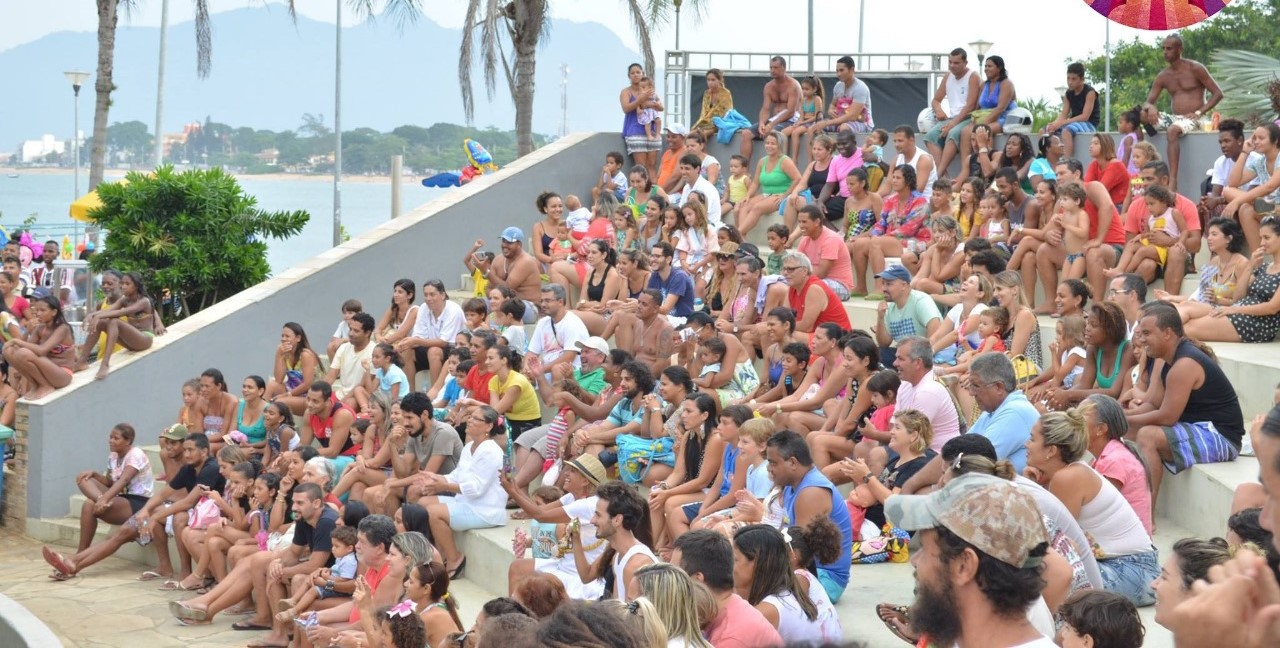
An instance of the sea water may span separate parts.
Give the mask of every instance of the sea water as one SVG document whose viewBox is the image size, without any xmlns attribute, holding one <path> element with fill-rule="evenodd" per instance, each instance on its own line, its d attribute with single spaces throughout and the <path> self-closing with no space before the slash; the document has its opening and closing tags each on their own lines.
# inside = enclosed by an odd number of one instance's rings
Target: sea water
<svg viewBox="0 0 1280 648">
<path fill-rule="evenodd" d="M 330 248 L 332 243 L 333 184 L 317 178 L 295 179 L 259 179 L 251 177 L 239 177 L 239 183 L 246 193 L 256 198 L 258 208 L 264 211 L 305 210 L 312 216 L 300 234 L 284 241 L 268 239 L 268 258 L 273 275 Z M 38 215 L 33 231 L 61 242 L 64 233 L 75 238 L 76 224 L 83 233 L 83 226 L 69 217 L 68 210 L 73 197 L 75 180 L 73 174 L 23 174 L 19 169 L 17 178 L 8 177 L 8 173 L 0 174 L 0 224 L 10 231 L 20 228 L 30 214 Z M 343 182 L 342 187 L 342 221 L 348 236 L 355 237 L 390 219 L 392 184 L 388 182 Z M 450 189 L 429 188 L 406 182 L 401 189 L 401 213 L 405 214 L 414 208 L 441 195 Z M 122 178 L 124 173 L 108 171 L 106 175 L 108 181 Z M 87 184 L 87 170 L 79 178 L 82 194 Z"/>
</svg>

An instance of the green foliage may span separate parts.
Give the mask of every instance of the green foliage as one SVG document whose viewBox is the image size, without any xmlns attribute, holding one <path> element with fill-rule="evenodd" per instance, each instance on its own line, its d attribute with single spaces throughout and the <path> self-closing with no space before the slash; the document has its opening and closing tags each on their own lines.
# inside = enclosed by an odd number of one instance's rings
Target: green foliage
<svg viewBox="0 0 1280 648">
<path fill-rule="evenodd" d="M 256 208 L 256 199 L 244 193 L 235 178 L 218 168 L 177 173 L 167 164 L 149 175 L 131 171 L 125 183 L 104 183 L 97 187 L 103 206 L 89 213 L 91 218 L 108 232 L 103 249 L 90 258 L 94 272 L 109 268 L 141 272 L 153 296 L 166 289 L 181 305 L 183 318 L 268 278 L 270 269 L 266 259 L 267 246 L 262 237 L 282 239 L 298 234 L 311 217 L 304 211 L 266 213 Z"/>
<path fill-rule="evenodd" d="M 124 161 L 133 164 L 149 162 L 154 151 L 154 140 L 147 127 L 143 122 L 135 120 L 127 122 L 118 122 L 109 126 L 107 130 L 107 144 L 110 154 Z"/>
<path fill-rule="evenodd" d="M 1207 64 L 1216 51 L 1231 49 L 1246 50 L 1280 58 L 1280 31 L 1274 27 L 1280 18 L 1280 0 L 1235 0 L 1211 19 L 1179 32 L 1184 41 L 1184 56 Z M 1119 113 L 1145 101 L 1156 74 L 1165 67 L 1158 36 L 1143 40 L 1138 39 L 1113 45 L 1111 66 L 1112 118 L 1113 126 Z M 1084 58 L 1088 78 L 1105 94 L 1105 55 L 1091 53 L 1091 58 Z M 1161 110 L 1169 111 L 1167 92 L 1157 104 Z"/>
<path fill-rule="evenodd" d="M 1273 121 L 1280 112 L 1280 80 L 1280 60 L 1253 52 L 1237 50 L 1220 50 L 1213 55 L 1212 68 L 1224 93 L 1224 98 L 1220 105 L 1222 113 L 1240 117 L 1250 126 Z"/>
<path fill-rule="evenodd" d="M 1060 101 L 1051 102 L 1042 97 L 1033 99 L 1019 101 L 1019 106 L 1029 111 L 1033 117 L 1033 124 L 1032 129 L 1033 133 L 1037 133 L 1046 125 L 1055 119 L 1060 114 L 1062 106 Z"/>
</svg>

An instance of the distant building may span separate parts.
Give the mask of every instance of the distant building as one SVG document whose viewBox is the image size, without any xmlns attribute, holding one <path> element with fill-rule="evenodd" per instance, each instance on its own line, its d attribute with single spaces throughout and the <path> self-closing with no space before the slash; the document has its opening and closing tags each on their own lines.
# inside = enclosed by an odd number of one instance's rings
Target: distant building
<svg viewBox="0 0 1280 648">
<path fill-rule="evenodd" d="M 19 153 L 19 161 L 23 163 L 33 163 L 42 162 L 51 153 L 61 155 L 65 152 L 68 143 L 57 139 L 52 134 L 45 134 L 38 140 L 30 140 L 22 142 Z"/>
<path fill-rule="evenodd" d="M 279 151 L 275 148 L 268 148 L 254 155 L 256 159 L 260 164 L 263 164 L 269 166 L 277 166 L 279 161 Z"/>
</svg>

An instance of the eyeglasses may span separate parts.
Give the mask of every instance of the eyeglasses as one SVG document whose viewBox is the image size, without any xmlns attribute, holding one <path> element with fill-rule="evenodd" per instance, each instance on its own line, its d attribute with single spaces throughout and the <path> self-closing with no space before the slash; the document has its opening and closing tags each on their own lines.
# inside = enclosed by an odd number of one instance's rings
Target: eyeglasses
<svg viewBox="0 0 1280 648">
<path fill-rule="evenodd" d="M 780 270 L 784 273 L 789 273 L 794 272 L 800 269 L 800 266 L 783 266 Z"/>
<path fill-rule="evenodd" d="M 1105 293 L 1109 296 L 1119 294 L 1130 293 L 1134 291 L 1125 289 L 1108 289 Z"/>
</svg>

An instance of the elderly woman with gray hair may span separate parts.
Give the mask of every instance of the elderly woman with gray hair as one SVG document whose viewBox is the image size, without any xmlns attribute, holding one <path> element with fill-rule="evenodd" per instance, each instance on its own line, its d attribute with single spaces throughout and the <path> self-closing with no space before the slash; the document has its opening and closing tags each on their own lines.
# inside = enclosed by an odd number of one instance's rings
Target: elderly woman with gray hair
<svg viewBox="0 0 1280 648">
<path fill-rule="evenodd" d="M 789 305 L 796 313 L 796 334 L 807 340 L 820 324 L 834 323 L 847 332 L 853 327 L 841 301 L 827 284 L 813 273 L 812 263 L 806 255 L 796 250 L 789 250 L 783 255 L 781 272 L 789 287 L 788 295 Z"/>
<path fill-rule="evenodd" d="M 1149 467 L 1145 465 L 1140 452 L 1134 443 L 1125 439 L 1129 426 L 1123 408 L 1117 400 L 1104 394 L 1093 394 L 1082 401 L 1079 409 L 1084 413 L 1088 432 L 1088 451 L 1093 457 L 1092 467 L 1116 487 L 1138 516 L 1148 534 L 1153 534 L 1153 501 L 1148 473 Z"/>
<path fill-rule="evenodd" d="M 330 492 L 337 482 L 337 474 L 336 467 L 333 461 L 325 457 L 317 456 L 305 462 L 300 483 L 313 483 L 320 487 L 324 493 L 325 504 L 337 511 L 342 511 L 342 502 Z"/>
</svg>

